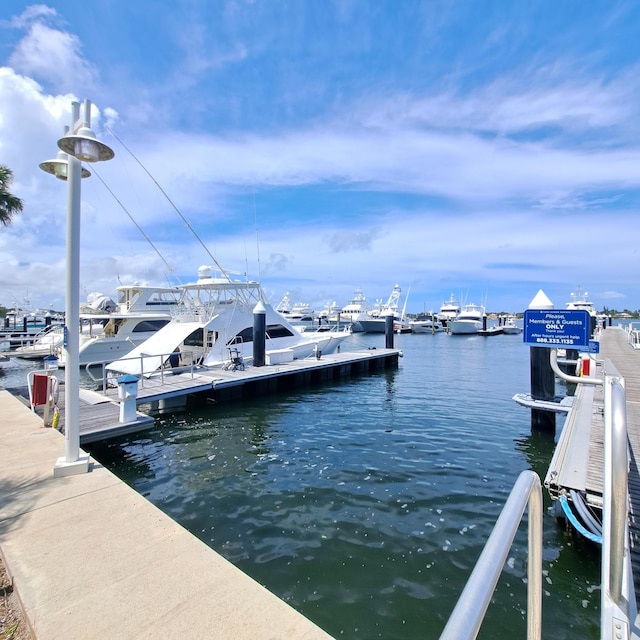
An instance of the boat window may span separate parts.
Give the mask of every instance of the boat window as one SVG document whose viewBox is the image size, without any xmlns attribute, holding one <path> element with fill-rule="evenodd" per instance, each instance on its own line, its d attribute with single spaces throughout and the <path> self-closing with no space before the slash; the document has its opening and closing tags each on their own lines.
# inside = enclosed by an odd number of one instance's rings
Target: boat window
<svg viewBox="0 0 640 640">
<path fill-rule="evenodd" d="M 138 323 L 133 330 L 133 333 L 140 332 L 147 332 L 156 331 L 167 325 L 170 319 L 161 319 L 157 320 L 144 320 Z"/>
<path fill-rule="evenodd" d="M 270 339 L 286 337 L 290 337 L 294 335 L 288 328 L 280 324 L 271 324 L 266 327 L 266 333 L 268 338 Z M 232 339 L 227 342 L 227 346 L 235 344 L 253 342 L 253 327 L 247 327 L 235 335 Z"/>
<path fill-rule="evenodd" d="M 232 339 L 227 342 L 227 346 L 234 344 L 240 343 L 253 342 L 253 327 L 247 327 L 235 335 Z"/>
<path fill-rule="evenodd" d="M 294 335 L 291 331 L 284 326 L 280 324 L 275 324 L 271 325 L 268 325 L 266 329 L 269 338 L 273 339 L 276 338 L 286 337 L 290 337 Z"/>
<path fill-rule="evenodd" d="M 198 328 L 193 332 L 185 339 L 183 343 L 185 346 L 196 347 L 204 347 L 204 332 L 202 328 Z"/>
</svg>

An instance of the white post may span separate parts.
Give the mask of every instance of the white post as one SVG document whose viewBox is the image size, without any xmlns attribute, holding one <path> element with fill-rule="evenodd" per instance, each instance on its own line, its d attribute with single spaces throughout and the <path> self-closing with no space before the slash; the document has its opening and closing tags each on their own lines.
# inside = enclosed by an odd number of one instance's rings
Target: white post
<svg viewBox="0 0 640 640">
<path fill-rule="evenodd" d="M 69 154 L 67 169 L 68 197 L 67 204 L 66 259 L 65 325 L 64 330 L 65 368 L 65 457 L 58 458 L 54 468 L 54 476 L 57 477 L 89 472 L 89 455 L 80 456 L 79 438 L 79 314 L 80 225 L 81 219 L 81 161 Z M 78 125 L 80 104 L 75 101 L 72 105 L 72 133 Z"/>
<path fill-rule="evenodd" d="M 90 457 L 84 453 L 81 457 L 79 444 L 80 436 L 79 430 L 80 396 L 79 346 L 80 320 L 79 316 L 81 196 L 81 178 L 91 176 L 90 172 L 82 167 L 82 161 L 93 162 L 109 160 L 114 157 L 114 152 L 106 145 L 98 141 L 90 128 L 91 102 L 85 99 L 83 117 L 80 121 L 80 103 L 72 101 L 72 120 L 70 128 L 58 142 L 61 153 L 54 159 L 40 164 L 40 169 L 68 182 L 66 246 L 66 287 L 64 345 L 66 365 L 65 374 L 65 456 L 58 459 L 54 468 L 54 477 L 88 472 Z"/>
</svg>

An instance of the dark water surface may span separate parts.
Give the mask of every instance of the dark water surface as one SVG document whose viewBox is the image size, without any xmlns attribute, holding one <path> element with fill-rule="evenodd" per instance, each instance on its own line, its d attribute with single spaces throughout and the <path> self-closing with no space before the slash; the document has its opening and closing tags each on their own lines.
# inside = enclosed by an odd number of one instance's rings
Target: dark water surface
<svg viewBox="0 0 640 640">
<path fill-rule="evenodd" d="M 394 345 L 404 351 L 398 369 L 233 405 L 205 405 L 159 418 L 154 430 L 90 447 L 93 456 L 179 523 L 335 637 L 388 640 L 438 637 L 521 470 L 532 469 L 544 478 L 555 445 L 552 435 L 531 433 L 529 411 L 514 403 L 512 394 L 529 390 L 529 350 L 519 336 L 471 337 L 439 335 L 396 335 Z M 544 562 L 543 637 L 558 639 L 599 638 L 599 549 L 565 532 L 547 512 L 544 521 Z M 505 640 L 525 636 L 527 543 L 526 520 L 521 526 L 479 637 Z M 384 345 L 384 336 L 356 334 L 345 348 L 349 350 Z M 564 419 L 558 418 L 558 434 Z"/>
</svg>

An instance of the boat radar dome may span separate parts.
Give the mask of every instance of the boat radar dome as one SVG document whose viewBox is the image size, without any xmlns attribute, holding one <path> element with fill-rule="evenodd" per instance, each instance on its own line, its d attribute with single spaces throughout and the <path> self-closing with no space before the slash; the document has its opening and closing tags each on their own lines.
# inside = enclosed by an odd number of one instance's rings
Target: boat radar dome
<svg viewBox="0 0 640 640">
<path fill-rule="evenodd" d="M 198 279 L 201 280 L 207 279 L 211 279 L 211 266 L 205 265 L 203 265 L 198 268 Z"/>
</svg>

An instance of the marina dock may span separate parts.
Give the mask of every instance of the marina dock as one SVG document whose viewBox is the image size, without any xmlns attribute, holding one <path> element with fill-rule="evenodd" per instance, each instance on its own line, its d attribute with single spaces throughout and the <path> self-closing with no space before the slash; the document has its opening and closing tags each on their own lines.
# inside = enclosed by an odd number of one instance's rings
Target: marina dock
<svg viewBox="0 0 640 640">
<path fill-rule="evenodd" d="M 604 391 L 602 386 L 590 386 L 578 384 L 572 409 L 569 413 L 545 479 L 545 484 L 553 498 L 575 492 L 584 494 L 588 506 L 598 509 L 603 508 L 604 442 Z M 625 383 L 626 405 L 626 417 L 629 457 L 628 491 L 629 495 L 629 545 L 636 598 L 640 597 L 640 474 L 638 464 L 640 457 L 640 351 L 632 347 L 626 331 L 618 327 L 610 327 L 600 332 L 600 352 L 595 361 L 595 369 L 590 376 L 601 377 L 605 374 L 623 376 Z"/>
<path fill-rule="evenodd" d="M 174 407 L 177 401 L 186 401 L 186 396 L 203 395 L 215 402 L 231 402 L 339 379 L 345 376 L 362 375 L 397 365 L 400 352 L 394 349 L 372 349 L 365 351 L 336 353 L 328 355 L 259 367 L 247 366 L 243 369 L 227 370 L 219 368 L 170 371 L 159 377 L 141 378 L 138 386 L 137 405 L 151 405 L 151 409 L 159 408 L 167 403 Z M 86 444 L 151 428 L 154 423 L 154 417 L 138 410 L 135 421 L 119 422 L 120 410 L 117 387 L 107 387 L 103 392 L 80 389 L 80 444 Z M 58 400 L 60 412 L 60 429 L 64 430 L 64 393 L 62 384 Z"/>
</svg>

